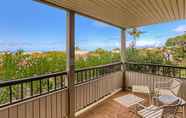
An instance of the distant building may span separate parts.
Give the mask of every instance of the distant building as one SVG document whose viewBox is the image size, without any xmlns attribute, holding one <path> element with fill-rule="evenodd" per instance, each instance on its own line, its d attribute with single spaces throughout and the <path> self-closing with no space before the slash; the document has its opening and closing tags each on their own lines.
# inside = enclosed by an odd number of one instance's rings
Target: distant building
<svg viewBox="0 0 186 118">
<path fill-rule="evenodd" d="M 27 54 L 31 55 L 32 54 L 37 54 L 35 53 L 40 54 L 44 52 L 41 51 L 32 51 L 28 52 L 24 52 L 22 53 L 26 55 Z"/>
<path fill-rule="evenodd" d="M 76 50 L 75 53 L 76 58 L 87 58 L 89 54 L 89 51 Z"/>
<path fill-rule="evenodd" d="M 114 48 L 113 50 L 112 48 L 112 53 L 120 53 L 120 49 L 118 48 Z"/>
</svg>

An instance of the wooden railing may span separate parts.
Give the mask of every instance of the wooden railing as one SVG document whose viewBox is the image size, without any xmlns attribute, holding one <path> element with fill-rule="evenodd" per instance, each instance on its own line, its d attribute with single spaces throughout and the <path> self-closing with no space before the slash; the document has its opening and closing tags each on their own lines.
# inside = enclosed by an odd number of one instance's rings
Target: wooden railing
<svg viewBox="0 0 186 118">
<path fill-rule="evenodd" d="M 61 72 L 57 73 L 54 73 L 40 76 L 28 78 L 17 80 L 13 80 L 0 83 L 0 108 L 11 105 L 17 103 L 40 96 L 48 94 L 52 92 L 53 92 L 67 88 L 66 77 L 67 73 L 65 72 Z"/>
<path fill-rule="evenodd" d="M 68 87 L 67 72 L 57 72 L 59 73 L 54 73 L 35 77 L 27 78 L 19 80 L 14 80 L 0 83 L 0 115 L 4 118 L 12 118 L 16 117 L 33 118 L 37 117 L 42 118 L 63 118 L 67 116 L 68 108 L 67 100 L 68 92 Z M 106 96 L 110 94 L 117 89 L 122 88 L 123 82 L 122 74 L 121 69 L 121 62 L 114 63 L 100 66 L 99 66 L 80 69 L 75 71 L 75 78 L 74 82 L 75 90 L 75 111 L 77 112 L 101 99 Z"/>
<path fill-rule="evenodd" d="M 76 71 L 75 92 L 75 97 L 76 95 L 75 101 L 76 111 L 79 111 L 84 108 L 92 104 L 113 92 L 116 89 L 122 88 L 123 82 L 121 70 L 121 63 L 119 62 L 120 63 L 115 63 L 102 66 L 87 68 L 79 70 Z"/>
<path fill-rule="evenodd" d="M 21 118 L 36 118 L 34 117 L 43 118 L 65 118 L 68 113 L 68 87 L 67 72 L 60 72 L 56 73 L 18 80 L 14 80 L 0 83 L 0 115 L 4 118 Z M 89 106 L 105 97 L 109 95 L 114 91 L 123 87 L 123 78 L 121 68 L 122 63 L 119 62 L 106 65 L 80 69 L 75 71 L 75 78 L 74 82 L 75 92 L 75 111 L 77 112 Z M 163 65 L 148 64 L 126 63 L 126 87 L 129 88 L 133 85 L 143 85 L 151 87 L 152 89 L 156 87 L 156 82 L 168 80 L 172 78 L 178 78 L 184 80 L 184 87 L 182 91 L 183 94 L 186 87 L 186 68 L 182 67 L 167 66 Z"/>
<path fill-rule="evenodd" d="M 132 71 L 142 73 L 155 75 L 167 77 L 171 77 L 175 78 L 186 79 L 186 67 L 180 67 L 168 65 L 151 64 L 133 63 L 128 63 L 130 62 L 126 63 L 127 72 L 128 71 Z"/>
<path fill-rule="evenodd" d="M 160 86 L 159 84 L 156 84 L 160 82 L 165 82 L 173 78 L 181 79 L 183 81 L 183 85 L 180 93 L 182 97 L 186 98 L 186 91 L 185 93 L 186 85 L 186 67 L 179 67 L 167 65 L 149 64 L 131 63 L 126 63 L 126 87 L 129 89 L 131 89 L 132 85 L 138 85 L 147 86 L 151 89 L 154 89 Z"/>
</svg>

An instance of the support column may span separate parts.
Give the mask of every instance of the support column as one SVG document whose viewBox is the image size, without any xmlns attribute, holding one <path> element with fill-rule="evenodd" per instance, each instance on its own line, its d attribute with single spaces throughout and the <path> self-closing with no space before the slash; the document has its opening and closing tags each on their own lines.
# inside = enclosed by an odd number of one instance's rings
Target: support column
<svg viewBox="0 0 186 118">
<path fill-rule="evenodd" d="M 75 61 L 74 63 L 75 55 L 75 38 L 74 40 L 75 34 L 75 13 L 72 11 L 67 11 L 67 38 L 66 43 L 67 41 L 66 49 L 67 47 L 66 51 L 67 55 L 67 70 L 68 86 L 68 99 L 67 97 L 68 101 L 68 118 L 74 118 L 75 116 L 75 89 L 74 85 L 75 73 Z"/>
<path fill-rule="evenodd" d="M 120 48 L 121 51 L 120 51 L 122 66 L 122 70 L 123 74 L 122 72 L 123 76 L 122 74 L 123 78 L 123 90 L 125 90 L 126 85 L 125 87 L 126 81 L 125 82 L 126 78 L 126 75 L 125 77 L 126 73 L 126 65 L 125 65 L 127 57 L 126 59 L 126 29 L 121 29 L 121 48 L 120 46 L 121 50 Z"/>
</svg>

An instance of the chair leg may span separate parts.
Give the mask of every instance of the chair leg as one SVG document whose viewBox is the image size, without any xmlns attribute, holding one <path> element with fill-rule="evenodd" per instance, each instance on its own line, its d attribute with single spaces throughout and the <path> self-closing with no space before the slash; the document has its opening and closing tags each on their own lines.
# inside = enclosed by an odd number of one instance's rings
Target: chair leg
<svg viewBox="0 0 186 118">
<path fill-rule="evenodd" d="M 180 113 L 181 118 L 185 118 L 186 114 L 185 116 L 185 109 L 186 111 L 185 106 L 180 106 L 179 111 L 176 112 L 179 113 Z"/>
<path fill-rule="evenodd" d="M 186 110 L 185 112 L 185 106 L 182 107 L 183 114 L 183 118 L 185 118 L 186 115 L 185 114 Z"/>
</svg>

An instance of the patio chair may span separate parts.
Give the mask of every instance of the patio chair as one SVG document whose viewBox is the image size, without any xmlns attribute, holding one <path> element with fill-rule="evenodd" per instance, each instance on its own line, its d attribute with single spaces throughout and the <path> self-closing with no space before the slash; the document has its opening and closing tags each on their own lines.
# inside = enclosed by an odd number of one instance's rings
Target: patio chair
<svg viewBox="0 0 186 118">
<path fill-rule="evenodd" d="M 157 82 L 156 84 L 155 93 L 157 93 L 159 95 L 173 95 L 178 96 L 180 90 L 183 82 L 179 79 L 172 79 L 166 82 Z"/>
<path fill-rule="evenodd" d="M 137 116 L 139 116 L 141 118 L 176 118 L 176 112 L 181 103 L 182 102 L 178 99 L 176 102 L 170 105 L 166 105 L 158 106 L 152 105 L 148 107 L 140 105 L 145 109 L 143 109 L 137 112 Z"/>
<path fill-rule="evenodd" d="M 140 85 L 133 85 L 132 88 L 132 93 L 140 93 L 144 94 L 148 96 L 150 101 L 148 102 L 152 103 L 150 90 L 148 86 Z"/>
</svg>

